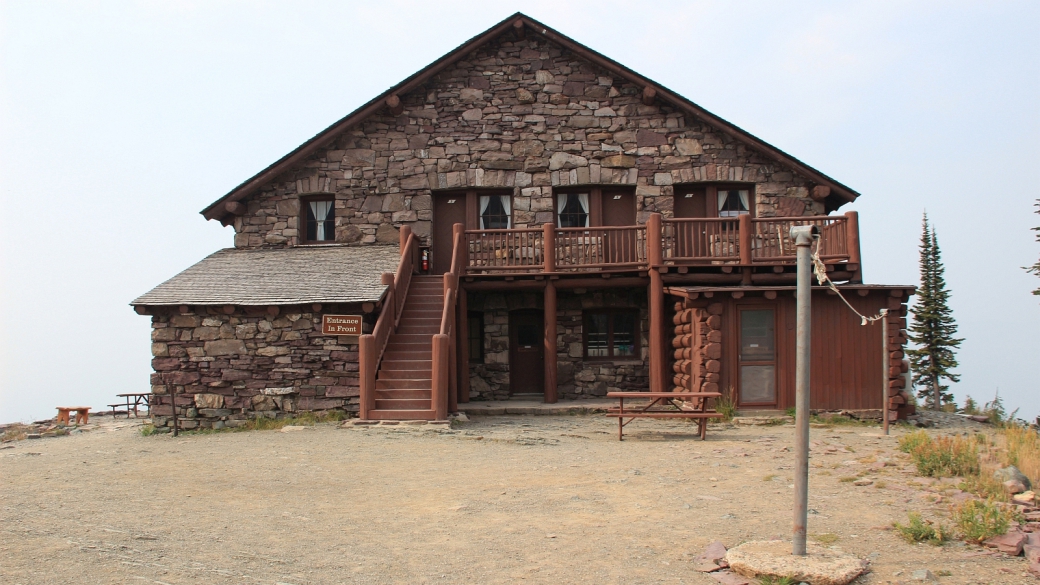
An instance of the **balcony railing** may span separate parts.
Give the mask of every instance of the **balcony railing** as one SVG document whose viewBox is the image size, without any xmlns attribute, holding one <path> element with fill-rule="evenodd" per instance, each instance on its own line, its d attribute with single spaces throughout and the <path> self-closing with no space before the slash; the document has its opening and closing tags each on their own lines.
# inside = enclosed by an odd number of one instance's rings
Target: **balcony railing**
<svg viewBox="0 0 1040 585">
<path fill-rule="evenodd" d="M 820 229 L 819 254 L 824 262 L 859 264 L 858 218 L 855 211 L 839 216 L 816 216 L 756 219 L 746 215 L 735 218 L 697 218 L 663 219 L 657 214 L 652 214 L 646 225 L 581 228 L 558 228 L 549 223 L 537 228 L 464 231 L 467 275 L 495 274 L 552 273 L 637 270 L 657 266 L 733 265 L 737 266 L 778 265 L 795 263 L 795 247 L 790 235 L 791 226 L 814 225 Z"/>
</svg>

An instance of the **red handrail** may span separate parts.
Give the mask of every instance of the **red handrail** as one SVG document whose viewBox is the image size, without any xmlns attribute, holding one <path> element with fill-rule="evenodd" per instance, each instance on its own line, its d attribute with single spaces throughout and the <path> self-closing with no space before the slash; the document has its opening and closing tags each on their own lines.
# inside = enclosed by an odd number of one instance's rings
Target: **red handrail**
<svg viewBox="0 0 1040 585">
<path fill-rule="evenodd" d="M 415 266 L 415 260 L 418 249 L 418 238 L 406 227 L 402 227 L 401 239 L 403 243 L 401 255 L 396 274 L 384 273 L 382 283 L 388 286 L 381 312 L 371 333 L 359 337 L 359 368 L 360 410 L 359 415 L 362 420 L 368 419 L 368 414 L 375 406 L 375 378 L 390 335 L 396 330 L 403 312 L 410 282 Z"/>
<path fill-rule="evenodd" d="M 434 411 L 434 420 L 446 420 L 450 403 L 458 387 L 458 376 L 455 352 L 457 344 L 456 335 L 456 301 L 459 278 L 464 266 L 468 265 L 467 254 L 468 250 L 464 243 L 468 241 L 462 224 L 453 224 L 453 249 L 450 270 L 443 275 L 444 299 L 439 333 L 434 335 L 432 339 L 431 406 Z"/>
</svg>

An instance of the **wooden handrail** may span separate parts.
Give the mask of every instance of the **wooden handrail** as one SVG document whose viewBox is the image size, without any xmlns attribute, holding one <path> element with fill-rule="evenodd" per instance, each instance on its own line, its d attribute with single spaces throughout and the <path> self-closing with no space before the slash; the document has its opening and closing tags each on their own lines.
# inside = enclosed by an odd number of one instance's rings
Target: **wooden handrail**
<svg viewBox="0 0 1040 585">
<path fill-rule="evenodd" d="M 399 264 L 396 273 L 384 273 L 381 282 L 388 287 L 384 298 L 381 312 L 370 334 L 361 335 L 359 339 L 359 362 L 360 418 L 366 421 L 370 410 L 374 409 L 375 401 L 375 379 L 382 357 L 391 334 L 397 329 L 404 309 L 410 283 L 415 266 L 415 260 L 418 249 L 418 239 L 407 227 L 403 227 L 401 235 L 401 247 Z"/>
<path fill-rule="evenodd" d="M 434 335 L 431 341 L 432 370 L 431 375 L 431 406 L 434 412 L 435 420 L 443 420 L 447 418 L 449 403 L 458 386 L 458 375 L 455 357 L 455 347 L 457 343 L 455 327 L 457 290 L 461 271 L 468 262 L 467 258 L 468 246 L 463 245 L 467 240 L 466 232 L 462 224 L 453 224 L 453 249 L 450 270 L 443 275 L 444 304 L 443 305 L 439 333 Z"/>
</svg>

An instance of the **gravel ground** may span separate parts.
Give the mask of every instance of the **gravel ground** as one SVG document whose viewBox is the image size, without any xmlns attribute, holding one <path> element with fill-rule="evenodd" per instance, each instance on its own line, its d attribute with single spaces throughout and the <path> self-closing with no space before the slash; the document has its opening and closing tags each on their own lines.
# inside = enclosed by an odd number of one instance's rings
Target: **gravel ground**
<svg viewBox="0 0 1040 585">
<path fill-rule="evenodd" d="M 793 426 L 712 427 L 705 443 L 697 440 L 693 426 L 665 421 L 635 421 L 619 444 L 614 421 L 600 416 L 506 416 L 475 418 L 452 429 L 410 425 L 342 428 L 328 424 L 298 430 L 141 436 L 138 422 L 98 417 L 90 432 L 7 444 L 0 454 L 0 584 L 98 583 L 246 583 L 307 585 L 341 583 L 716 583 L 710 576 L 693 571 L 691 562 L 711 540 L 732 546 L 747 540 L 789 536 L 791 523 Z M 902 426 L 885 438 L 876 427 L 814 428 L 809 534 L 871 561 L 872 571 L 856 583 L 907 583 L 914 570 L 949 571 L 939 583 L 1035 583 L 1021 558 L 1010 559 L 959 543 L 938 547 L 905 544 L 887 527 L 911 510 L 941 515 L 947 508 L 951 493 L 916 477 L 894 448 Z M 840 479 L 860 474 L 874 483 L 861 486 Z"/>
</svg>

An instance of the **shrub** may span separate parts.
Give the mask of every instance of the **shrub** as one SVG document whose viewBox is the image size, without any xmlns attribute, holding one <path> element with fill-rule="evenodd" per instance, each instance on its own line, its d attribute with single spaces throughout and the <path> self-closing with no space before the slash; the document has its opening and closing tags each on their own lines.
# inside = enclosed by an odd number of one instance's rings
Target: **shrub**
<svg viewBox="0 0 1040 585">
<path fill-rule="evenodd" d="M 1017 513 L 1009 507 L 993 501 L 970 500 L 955 509 L 954 518 L 957 528 L 961 535 L 966 541 L 980 543 L 988 538 L 1006 533 L 1012 521 L 1020 521 L 1021 519 Z"/>
<path fill-rule="evenodd" d="M 921 430 L 907 435 L 900 439 L 900 449 L 910 454 L 914 461 L 920 475 L 937 478 L 942 477 L 979 475 L 980 470 L 977 441 L 971 439 L 957 437 L 943 437 L 931 438 Z"/>
<path fill-rule="evenodd" d="M 941 524 L 937 525 L 930 521 L 924 520 L 920 514 L 915 512 L 908 513 L 908 523 L 905 525 L 898 523 L 894 523 L 893 526 L 902 538 L 911 543 L 918 543 L 925 542 L 937 546 L 948 540 L 951 531 L 946 527 Z"/>
<path fill-rule="evenodd" d="M 1004 438 L 1006 448 L 1005 465 L 1014 465 L 1035 483 L 1040 479 L 1040 436 L 1034 429 L 1018 424 L 1010 423 L 1000 430 L 1000 436 Z"/>
<path fill-rule="evenodd" d="M 146 437 L 156 434 L 156 428 L 150 424 L 146 424 L 141 427 L 140 431 L 141 435 Z"/>
<path fill-rule="evenodd" d="M 726 393 L 715 401 L 715 410 L 722 415 L 722 420 L 727 422 L 732 420 L 736 413 L 736 403 L 733 397 L 732 388 L 729 393 Z"/>
<path fill-rule="evenodd" d="M 994 478 L 991 474 L 981 473 L 978 475 L 965 477 L 957 487 L 966 492 L 972 493 L 986 500 L 1007 502 L 1009 498 L 1007 493 L 1001 481 Z"/>
</svg>

